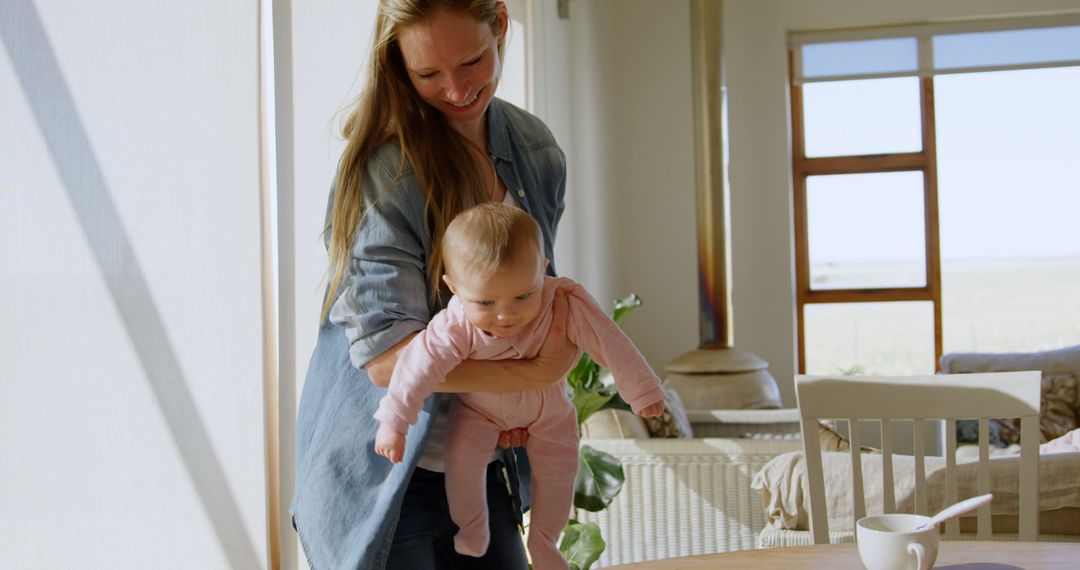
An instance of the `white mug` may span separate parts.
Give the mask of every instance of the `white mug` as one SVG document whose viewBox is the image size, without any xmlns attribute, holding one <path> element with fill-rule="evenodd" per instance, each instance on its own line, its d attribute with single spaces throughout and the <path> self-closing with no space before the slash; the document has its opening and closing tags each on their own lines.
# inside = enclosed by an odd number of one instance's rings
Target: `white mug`
<svg viewBox="0 0 1080 570">
<path fill-rule="evenodd" d="M 919 531 L 914 531 L 919 525 L 929 521 L 930 517 L 907 514 L 887 514 L 864 517 L 857 522 L 856 536 L 859 555 L 866 570 L 927 570 L 932 568 L 937 556 L 939 540 L 939 528 L 935 526 Z"/>
</svg>

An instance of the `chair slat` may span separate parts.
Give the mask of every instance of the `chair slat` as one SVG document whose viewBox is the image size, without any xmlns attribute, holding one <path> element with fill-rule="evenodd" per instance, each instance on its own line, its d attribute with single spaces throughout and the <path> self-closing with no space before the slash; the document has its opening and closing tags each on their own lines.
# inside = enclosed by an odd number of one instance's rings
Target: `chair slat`
<svg viewBox="0 0 1080 570">
<path fill-rule="evenodd" d="M 979 462 L 978 485 L 978 494 L 984 494 L 990 492 L 989 477 L 990 473 L 989 458 L 988 418 L 979 418 Z M 982 540 L 990 539 L 992 532 L 990 505 L 985 505 L 977 510 L 977 539 Z"/>
<path fill-rule="evenodd" d="M 891 420 L 883 419 L 881 422 L 881 432 L 883 472 L 883 513 L 896 513 L 894 478 L 892 454 L 892 439 Z"/>
<path fill-rule="evenodd" d="M 1019 489 L 1020 495 L 1019 520 L 1019 540 L 1026 541 L 1036 541 L 1039 533 L 1038 506 L 1038 481 L 1039 459 L 1038 451 L 1039 433 L 1039 420 L 1038 416 L 1021 417 L 1021 457 Z"/>
<path fill-rule="evenodd" d="M 823 477 L 808 477 L 810 493 L 810 526 L 814 544 L 829 544 L 828 518 L 825 503 L 825 490 Z M 822 462 L 818 430 L 818 418 L 810 418 L 802 417 L 801 422 L 802 435 L 804 444 L 804 458 L 808 473 L 822 473 Z"/>
<path fill-rule="evenodd" d="M 856 528 L 856 522 L 865 516 L 865 495 L 863 481 L 863 475 L 861 457 L 861 445 L 859 435 L 859 425 L 857 420 L 853 418 L 848 418 L 850 453 L 852 463 L 853 509 L 853 514 L 854 518 L 852 528 Z"/>
<path fill-rule="evenodd" d="M 946 418 L 945 425 L 946 446 L 945 450 L 946 468 L 946 482 L 945 505 L 951 505 L 959 501 L 957 497 L 958 491 L 956 457 L 956 418 Z M 958 540 L 960 535 L 959 528 L 959 517 L 954 517 L 945 522 L 945 538 L 951 540 Z"/>
<path fill-rule="evenodd" d="M 921 419 L 913 418 L 913 446 L 915 473 L 915 492 L 916 514 L 925 515 L 929 515 L 927 503 L 928 502 L 925 478 L 925 459 L 923 427 Z"/>
</svg>

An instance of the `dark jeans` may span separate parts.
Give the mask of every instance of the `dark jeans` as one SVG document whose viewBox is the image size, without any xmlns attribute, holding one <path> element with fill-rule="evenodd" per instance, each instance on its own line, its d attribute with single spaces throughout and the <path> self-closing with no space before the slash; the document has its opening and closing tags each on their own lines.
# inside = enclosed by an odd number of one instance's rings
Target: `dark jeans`
<svg viewBox="0 0 1080 570">
<path fill-rule="evenodd" d="M 491 537 L 490 547 L 484 557 L 478 558 L 458 554 L 453 547 L 453 537 L 458 529 L 449 516 L 445 487 L 445 474 L 416 468 L 407 488 L 387 565 L 387 570 L 526 570 L 527 564 L 522 539 L 516 524 L 510 497 L 499 460 L 487 466 L 487 496 Z"/>
</svg>

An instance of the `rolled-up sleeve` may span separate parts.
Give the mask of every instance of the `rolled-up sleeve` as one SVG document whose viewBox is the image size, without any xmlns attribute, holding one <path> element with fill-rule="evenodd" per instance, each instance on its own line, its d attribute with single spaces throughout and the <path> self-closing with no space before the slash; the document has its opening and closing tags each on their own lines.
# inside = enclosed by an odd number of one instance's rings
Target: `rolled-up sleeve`
<svg viewBox="0 0 1080 570">
<path fill-rule="evenodd" d="M 415 332 L 424 329 L 431 316 L 425 270 L 427 256 L 422 225 L 422 205 L 414 204 L 416 197 L 410 196 L 412 176 L 397 177 L 385 160 L 376 155 L 371 158 L 362 183 L 365 199 L 364 215 L 356 234 L 346 275 L 329 316 L 331 323 L 344 327 L 350 347 L 350 363 L 359 368 Z"/>
</svg>

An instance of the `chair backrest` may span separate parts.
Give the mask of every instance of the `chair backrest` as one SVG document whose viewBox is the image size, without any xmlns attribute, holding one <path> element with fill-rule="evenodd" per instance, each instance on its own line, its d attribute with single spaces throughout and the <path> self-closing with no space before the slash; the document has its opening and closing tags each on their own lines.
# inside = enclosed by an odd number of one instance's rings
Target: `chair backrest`
<svg viewBox="0 0 1080 570">
<path fill-rule="evenodd" d="M 988 420 L 992 418 L 1021 418 L 1021 449 L 1019 487 L 1019 540 L 1036 541 L 1038 533 L 1038 462 L 1041 375 L 1039 371 L 882 377 L 848 376 L 796 376 L 796 391 L 802 426 L 804 452 L 810 491 L 810 521 L 814 544 L 827 544 L 829 539 L 824 477 L 817 422 L 823 419 L 848 420 L 852 472 L 853 524 L 866 514 L 858 420 L 881 420 L 883 507 L 885 513 L 896 512 L 891 444 L 892 438 L 891 420 L 914 420 L 915 509 L 918 514 L 933 515 L 927 511 L 927 491 L 925 478 L 923 420 L 944 420 L 946 439 L 945 453 L 946 471 L 945 505 L 957 502 L 956 419 L 979 419 L 979 454 L 978 495 L 990 492 L 990 480 Z M 985 504 L 977 512 L 977 539 L 989 539 L 991 535 L 990 506 Z M 946 524 L 946 538 L 959 538 L 959 522 L 955 519 Z"/>
</svg>

